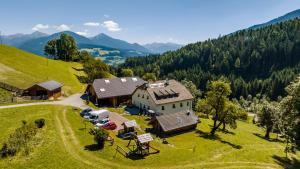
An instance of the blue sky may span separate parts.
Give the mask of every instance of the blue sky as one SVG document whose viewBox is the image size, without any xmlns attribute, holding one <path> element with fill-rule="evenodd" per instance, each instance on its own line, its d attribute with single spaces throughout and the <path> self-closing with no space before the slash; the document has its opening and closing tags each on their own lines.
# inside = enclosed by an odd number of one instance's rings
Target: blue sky
<svg viewBox="0 0 300 169">
<path fill-rule="evenodd" d="M 289 12 L 300 8 L 300 0 L 192 0 L 93 0 L 8 0 L 1 0 L 0 5 L 0 30 L 3 34 L 26 33 L 30 33 L 36 30 L 47 33 L 52 33 L 64 30 L 70 30 L 86 36 L 92 36 L 101 33 L 105 33 L 113 37 L 125 40 L 131 42 L 137 42 L 143 44 L 151 42 L 172 42 L 184 44 L 213 38 L 239 30 L 257 24 L 265 22 Z"/>
</svg>

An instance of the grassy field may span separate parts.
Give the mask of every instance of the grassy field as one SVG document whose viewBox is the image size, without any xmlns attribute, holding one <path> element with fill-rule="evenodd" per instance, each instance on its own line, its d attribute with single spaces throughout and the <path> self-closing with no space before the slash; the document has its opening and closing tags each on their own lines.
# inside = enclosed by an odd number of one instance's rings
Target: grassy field
<svg viewBox="0 0 300 169">
<path fill-rule="evenodd" d="M 126 149 L 127 142 L 115 137 L 115 132 L 111 132 L 111 136 L 115 138 L 115 144 L 111 147 L 108 142 L 103 150 L 97 150 L 94 145 L 93 137 L 89 135 L 82 119 L 78 114 L 79 110 L 74 110 L 70 107 L 54 106 L 36 106 L 8 109 L 0 109 L 0 116 L 1 126 L 6 126 L 0 128 L 0 142 L 2 143 L 16 128 L 20 126 L 23 119 L 29 121 L 42 117 L 46 119 L 46 126 L 43 130 L 42 134 L 44 137 L 43 142 L 34 149 L 28 157 L 19 156 L 9 159 L 0 160 L 0 168 L 67 168 L 65 169 L 77 168 L 152 168 L 236 168 L 300 168 L 299 162 L 292 165 L 285 163 L 285 158 L 283 143 L 275 141 L 267 141 L 262 138 L 264 131 L 248 122 L 238 122 L 238 128 L 227 133 L 218 132 L 216 137 L 208 137 L 210 120 L 204 118 L 198 126 L 197 130 L 168 138 L 169 145 L 162 144 L 162 140 L 157 138 L 151 143 L 153 147 L 160 149 L 160 154 L 153 154 L 142 159 L 134 159 L 126 158 L 115 152 L 116 145 L 119 145 Z M 139 119 L 139 123 L 146 124 L 145 121 L 137 116 L 125 116 L 134 119 Z M 299 161 L 300 154 L 289 155 Z M 92 127 L 89 123 L 86 128 Z M 273 139 L 276 136 L 272 135 Z"/>
<path fill-rule="evenodd" d="M 0 45 L 0 82 L 4 82 L 13 86 L 21 88 L 26 88 L 36 83 L 45 81 L 50 80 L 56 80 L 64 84 L 63 90 L 67 95 L 82 91 L 84 90 L 84 85 L 80 83 L 76 76 L 76 75 L 80 76 L 84 75 L 82 71 L 77 71 L 73 68 L 81 68 L 81 65 L 78 63 L 72 63 L 54 60 L 48 60 L 45 58 L 23 51 L 16 48 L 4 45 Z"/>
</svg>

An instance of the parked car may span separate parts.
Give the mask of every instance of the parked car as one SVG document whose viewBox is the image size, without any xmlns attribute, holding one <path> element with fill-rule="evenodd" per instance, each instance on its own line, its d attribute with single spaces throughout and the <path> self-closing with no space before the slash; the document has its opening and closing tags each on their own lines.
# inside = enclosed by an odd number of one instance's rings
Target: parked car
<svg viewBox="0 0 300 169">
<path fill-rule="evenodd" d="M 109 118 L 109 111 L 104 109 L 100 109 L 102 110 L 97 110 L 89 112 L 90 115 L 84 116 L 85 119 L 93 123 L 95 123 L 102 120 L 106 118 Z"/>
<path fill-rule="evenodd" d="M 109 130 L 113 130 L 117 128 L 117 126 L 114 122 L 110 122 L 100 127 L 104 128 L 103 129 Z"/>
<path fill-rule="evenodd" d="M 110 122 L 109 118 L 104 118 L 106 119 L 103 119 L 99 121 L 97 121 L 95 125 L 98 127 L 104 126 L 106 124 Z"/>
<path fill-rule="evenodd" d="M 86 108 L 88 109 L 84 109 L 81 113 L 80 111 L 80 114 L 82 117 L 87 116 L 89 116 L 91 111 L 93 110 L 90 108 Z"/>
</svg>

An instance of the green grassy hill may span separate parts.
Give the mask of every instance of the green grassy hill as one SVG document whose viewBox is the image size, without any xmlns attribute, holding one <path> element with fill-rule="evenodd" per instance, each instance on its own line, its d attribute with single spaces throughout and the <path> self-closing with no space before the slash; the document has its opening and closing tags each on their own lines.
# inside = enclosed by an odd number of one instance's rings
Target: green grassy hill
<svg viewBox="0 0 300 169">
<path fill-rule="evenodd" d="M 63 90 L 67 95 L 82 91 L 84 90 L 84 85 L 80 83 L 76 76 L 76 75 L 81 76 L 85 74 L 81 71 L 77 71 L 73 68 L 79 68 L 82 66 L 78 63 L 67 63 L 62 61 L 52 60 L 47 60 L 46 58 L 35 55 L 21 50 L 16 48 L 4 45 L 0 45 L 0 81 L 11 85 L 20 88 L 24 89 L 36 83 L 45 81 L 50 80 L 55 80 L 60 82 L 64 84 Z"/>
<path fill-rule="evenodd" d="M 160 150 L 160 154 L 152 154 L 143 158 L 125 158 L 120 154 L 116 154 L 116 145 L 122 146 L 127 152 L 128 140 L 122 140 L 116 136 L 116 132 L 110 132 L 110 134 L 115 140 L 114 146 L 106 143 L 104 150 L 99 150 L 95 147 L 93 137 L 88 133 L 88 129 L 94 127 L 89 123 L 86 124 L 87 129 L 85 129 L 85 125 L 79 114 L 80 110 L 73 110 L 72 107 L 66 107 L 54 105 L 42 106 L 32 106 L 7 109 L 0 109 L 0 120 L 5 127 L 0 127 L 0 147 L 14 130 L 22 125 L 22 119 L 31 122 L 38 118 L 45 118 L 46 124 L 38 136 L 41 140 L 37 142 L 28 157 L 20 154 L 14 157 L 5 159 L 0 159 L 0 168 L 12 169 L 25 168 L 57 168 L 71 169 L 75 168 L 80 169 L 88 168 L 103 169 L 108 168 L 133 169 L 137 168 L 142 169 L 150 169 L 165 168 L 163 169 L 215 168 L 262 169 L 299 168 L 300 164 L 299 160 L 300 156 L 299 151 L 295 154 L 288 154 L 294 163 L 291 164 L 285 157 L 284 148 L 284 142 L 274 140 L 276 137 L 275 133 L 271 135 L 272 139 L 268 141 L 262 138 L 264 130 L 252 124 L 250 119 L 248 122 L 238 122 L 238 128 L 234 130 L 230 129 L 228 133 L 218 132 L 215 138 L 206 134 L 210 131 L 209 125 L 213 122 L 208 119 L 201 119 L 201 123 L 198 125 L 197 130 L 174 136 L 167 139 L 170 144 L 163 144 L 162 139 L 156 138 L 151 143 L 152 146 Z M 127 118 L 132 119 L 136 119 L 142 128 L 146 127 L 146 121 L 143 116 L 135 116 L 123 115 Z"/>
</svg>

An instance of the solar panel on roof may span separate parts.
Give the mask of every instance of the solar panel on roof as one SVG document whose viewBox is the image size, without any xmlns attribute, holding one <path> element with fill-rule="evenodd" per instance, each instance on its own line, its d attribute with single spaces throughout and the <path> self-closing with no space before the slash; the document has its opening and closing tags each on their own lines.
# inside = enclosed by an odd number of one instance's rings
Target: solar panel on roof
<svg viewBox="0 0 300 169">
<path fill-rule="evenodd" d="M 104 88 L 100 88 L 101 93 L 102 92 L 105 92 L 105 89 Z"/>
</svg>

